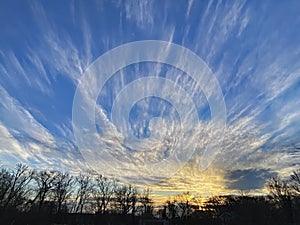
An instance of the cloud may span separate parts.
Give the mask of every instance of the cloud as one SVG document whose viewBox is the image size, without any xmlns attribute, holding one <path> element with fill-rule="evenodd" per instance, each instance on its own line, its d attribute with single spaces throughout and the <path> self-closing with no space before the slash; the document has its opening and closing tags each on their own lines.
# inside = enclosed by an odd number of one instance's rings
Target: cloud
<svg viewBox="0 0 300 225">
<path fill-rule="evenodd" d="M 227 175 L 225 175 L 226 183 L 228 189 L 239 190 L 248 190 L 261 189 L 265 187 L 266 183 L 267 180 L 273 177 L 276 177 L 277 174 L 275 172 L 271 172 L 265 169 L 255 170 L 257 169 L 249 169 L 247 170 L 241 170 L 229 171 Z"/>
<path fill-rule="evenodd" d="M 189 0 L 188 3 L 188 5 L 186 13 L 186 17 L 188 17 L 190 13 L 194 0 Z"/>
<path fill-rule="evenodd" d="M 54 144 L 54 138 L 50 132 L 38 122 L 34 118 L 30 113 L 30 112 L 23 108 L 18 101 L 10 96 L 4 88 L 0 86 L 0 96 L 2 100 L 0 104 L 0 108 L 1 120 L 9 129 L 17 135 L 27 135 L 32 138 L 36 140 L 44 143 L 51 146 Z"/>
<path fill-rule="evenodd" d="M 77 171 L 84 170 L 87 168 L 83 161 L 81 156 L 76 147 L 72 142 L 72 138 L 68 140 L 54 137 L 51 132 L 36 120 L 29 111 L 24 108 L 17 100 L 10 96 L 4 88 L 0 86 L 0 96 L 1 100 L 0 107 L 0 114 L 1 118 L 0 129 L 1 134 L 0 151 L 1 160 L 10 162 L 11 163 L 21 162 L 26 163 L 34 167 L 36 166 L 40 168 L 68 168 L 72 171 Z M 67 133 L 67 129 L 61 128 L 64 129 Z"/>
<path fill-rule="evenodd" d="M 51 17 L 42 4 L 35 2 L 30 5 L 39 30 L 41 41 L 31 46 L 28 46 L 30 53 L 28 57 L 39 70 L 43 69 L 40 65 L 46 65 L 48 74 L 53 80 L 58 74 L 70 78 L 76 86 L 79 79 L 89 64 L 90 64 L 93 57 L 91 48 L 92 44 L 92 35 L 84 14 L 81 14 L 81 22 L 78 27 L 76 23 L 75 25 L 81 30 L 82 38 L 84 43 L 83 48 L 78 48 L 70 34 L 60 30 L 56 25 L 52 16 Z M 74 7 L 72 2 L 69 7 Z"/>
<path fill-rule="evenodd" d="M 16 164 L 22 162 L 26 162 L 27 158 L 31 155 L 24 151 L 20 145 L 9 132 L 3 124 L 0 124 L 0 144 L 1 142 L 0 151 L 0 162 L 1 166 L 11 167 L 13 165 L 11 164 Z"/>
<path fill-rule="evenodd" d="M 300 118 L 299 83 L 300 79 L 299 48 L 297 39 L 286 34 L 300 25 L 296 20 L 291 21 L 289 26 L 282 25 L 280 17 L 270 16 L 273 11 L 261 13 L 260 8 L 245 1 L 230 3 L 209 1 L 205 7 L 195 1 L 189 1 L 183 4 L 169 4 L 155 5 L 153 1 L 118 1 L 113 3 L 113 9 L 105 11 L 109 4 L 99 3 L 96 16 L 87 11 L 85 7 L 79 7 L 74 2 L 69 5 L 71 15 L 66 13 L 66 17 L 70 16 L 74 27 L 68 27 L 60 24 L 49 7 L 37 2 L 31 2 L 31 11 L 36 29 L 32 30 L 28 29 L 29 34 L 26 40 L 23 53 L 15 49 L 0 51 L 1 65 L 0 110 L 1 160 L 21 160 L 37 166 L 68 167 L 73 170 L 87 168 L 73 139 L 71 118 L 67 118 L 61 123 L 57 124 L 50 121 L 48 115 L 42 113 L 42 109 L 28 106 L 30 98 L 26 104 L 16 97 L 26 91 L 37 90 L 38 94 L 53 97 L 55 93 L 53 86 L 60 76 L 70 79 L 76 87 L 82 75 L 96 56 L 120 44 L 141 39 L 159 39 L 176 42 L 189 48 L 205 60 L 218 79 L 223 91 L 227 107 L 228 117 L 227 131 L 218 156 L 206 171 L 198 172 L 198 166 L 203 158 L 203 152 L 209 140 L 220 139 L 218 132 L 210 129 L 210 124 L 204 119 L 189 137 L 181 137 L 170 133 L 170 140 L 186 142 L 193 141 L 197 142 L 197 150 L 192 160 L 180 171 L 171 178 L 159 184 L 156 189 L 185 191 L 190 189 L 204 193 L 231 191 L 227 189 L 254 188 L 262 187 L 263 181 L 270 175 L 277 174 L 285 176 L 299 166 L 300 152 L 295 146 L 299 146 Z M 165 136 L 170 125 L 158 120 L 150 125 L 157 131 L 155 146 L 151 148 L 152 142 L 145 142 L 142 147 L 152 149 L 154 152 L 135 152 L 124 145 L 124 135 L 117 131 L 117 124 L 113 124 L 108 113 L 106 105 L 95 108 L 100 123 L 107 128 L 104 133 L 99 132 L 97 137 L 103 144 L 103 149 L 127 163 L 125 178 L 137 183 L 139 178 L 133 175 L 132 164 L 137 165 L 144 163 L 147 157 L 154 161 L 163 159 L 165 153 L 173 154 L 166 150 Z M 163 73 L 175 83 L 186 87 L 186 91 L 192 96 L 200 112 L 209 111 L 206 96 L 197 89 L 192 81 L 184 78 L 183 74 L 175 70 L 165 71 L 162 66 L 150 64 L 146 69 L 132 71 L 140 74 L 150 71 L 157 75 Z M 126 84 L 126 73 L 121 70 L 119 83 L 114 83 L 103 91 L 103 99 L 113 99 L 118 91 Z M 91 93 L 98 91 L 85 86 L 88 101 Z M 152 181 L 159 181 L 167 176 L 154 176 Z M 151 106 L 146 102 L 143 109 L 150 110 Z M 183 21 L 177 12 L 186 17 Z M 110 20 L 117 20 L 111 27 Z M 147 182 L 151 181 L 149 177 L 143 177 Z M 162 169 L 177 169 L 170 166 Z M 106 161 L 103 165 L 109 165 L 111 161 Z M 166 50 L 162 55 L 169 55 Z M 214 87 L 208 87 L 212 92 Z"/>
<path fill-rule="evenodd" d="M 222 194 L 230 193 L 241 189 L 254 191 L 261 193 L 267 179 L 277 175 L 285 177 L 290 175 L 292 171 L 299 167 L 300 151 L 294 146 L 283 146 L 273 145 L 266 147 L 269 142 L 270 134 L 263 132 L 263 124 L 256 124 L 254 121 L 255 117 L 251 118 L 244 117 L 237 119 L 233 124 L 228 124 L 224 139 L 220 147 L 220 151 L 216 158 L 208 168 L 204 171 L 199 171 L 198 166 L 203 157 L 201 152 L 207 143 L 207 136 L 211 136 L 215 138 L 219 138 L 219 136 L 215 136 L 213 131 L 208 135 L 206 129 L 199 129 L 198 150 L 188 164 L 181 170 L 172 177 L 157 185 L 153 190 L 173 190 L 175 185 L 177 190 L 182 192 L 189 190 L 198 193 L 202 196 L 209 196 L 217 193 Z"/>
<path fill-rule="evenodd" d="M 139 0 L 136 0 L 132 1 L 126 1 L 125 5 L 125 9 L 126 17 L 129 21 L 132 21 L 137 24 L 138 27 L 142 28 L 151 27 L 153 26 L 154 18 L 153 19 L 154 13 L 154 1 L 145 0 L 147 1 Z"/>
</svg>

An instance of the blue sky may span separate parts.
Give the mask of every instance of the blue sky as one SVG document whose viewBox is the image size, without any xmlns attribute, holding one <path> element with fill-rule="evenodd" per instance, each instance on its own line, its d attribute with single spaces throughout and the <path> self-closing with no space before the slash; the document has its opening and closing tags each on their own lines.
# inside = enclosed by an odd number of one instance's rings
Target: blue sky
<svg viewBox="0 0 300 225">
<path fill-rule="evenodd" d="M 2 165 L 11 166 L 18 162 L 23 162 L 38 168 L 60 168 L 75 171 L 85 170 L 88 166 L 81 154 L 73 134 L 72 119 L 72 109 L 75 91 L 87 68 L 100 56 L 111 49 L 126 43 L 144 40 L 159 40 L 168 41 L 182 46 L 197 54 L 207 65 L 217 79 L 223 94 L 227 113 L 227 128 L 220 151 L 211 166 L 204 172 L 197 171 L 197 160 L 201 158 L 201 150 L 206 143 L 204 138 L 207 131 L 205 126 L 210 120 L 210 109 L 207 101 L 201 90 L 194 88 L 193 83 L 185 73 L 169 66 L 152 63 L 142 63 L 125 68 L 113 75 L 103 88 L 97 100 L 97 104 L 107 118 L 110 118 L 113 103 L 119 91 L 132 81 L 150 74 L 177 80 L 193 98 L 202 125 L 197 134 L 201 136 L 193 159 L 179 172 L 158 187 L 162 190 L 196 190 L 202 182 L 202 191 L 206 192 L 251 189 L 260 190 L 269 177 L 278 175 L 285 176 L 300 165 L 300 3 L 296 1 L 237 1 L 233 2 L 217 1 L 123 1 L 1 1 L 0 7 L 0 160 Z M 133 108 L 130 118 L 133 135 L 146 140 L 149 136 L 149 126 L 153 125 L 152 129 L 164 132 L 166 124 L 161 128 L 161 121 L 150 123 L 148 119 L 160 116 L 178 120 L 178 116 L 170 103 L 156 98 L 147 98 L 137 103 Z M 109 135 L 98 133 L 109 139 Z M 112 145 L 111 149 L 120 147 Z"/>
</svg>

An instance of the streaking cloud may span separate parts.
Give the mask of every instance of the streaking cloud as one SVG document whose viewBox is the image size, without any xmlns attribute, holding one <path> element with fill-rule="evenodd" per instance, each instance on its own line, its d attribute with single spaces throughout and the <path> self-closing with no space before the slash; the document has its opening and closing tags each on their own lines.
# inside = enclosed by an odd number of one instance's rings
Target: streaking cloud
<svg viewBox="0 0 300 225">
<path fill-rule="evenodd" d="M 121 69 L 134 63 L 149 62 L 165 63 L 186 72 L 194 81 L 196 87 L 200 86 L 208 101 L 211 112 L 211 118 L 210 129 L 215 131 L 216 140 L 209 136 L 199 168 L 206 169 L 217 154 L 220 142 L 225 129 L 226 119 L 226 111 L 223 96 L 217 80 L 204 62 L 191 51 L 180 46 L 167 42 L 150 40 L 146 41 L 134 42 L 115 48 L 98 58 L 87 70 L 79 84 L 75 94 L 73 106 L 73 121 L 76 140 L 84 157 L 91 166 L 100 171 L 105 170 L 109 173 L 118 174 L 122 180 L 124 171 L 128 171 L 132 174 L 125 173 L 125 177 L 139 177 L 140 183 L 145 176 L 148 182 L 152 177 L 165 174 L 160 180 L 164 180 L 179 170 L 191 157 L 196 147 L 198 138 L 194 128 L 198 126 L 198 113 L 189 95 L 179 86 L 175 84 L 170 80 L 160 77 L 150 76 L 137 79 L 125 86 L 118 94 L 113 104 L 111 121 L 106 118 L 99 117 L 101 123 L 99 127 L 101 134 L 98 138 L 94 119 L 95 115 L 96 101 L 99 94 L 106 82 L 112 75 Z M 134 135 L 130 124 L 130 112 L 135 103 L 147 97 L 157 97 L 169 101 L 179 115 L 179 121 L 171 121 L 176 125 L 168 127 L 170 135 L 166 136 L 157 136 L 153 139 L 151 133 L 146 141 L 147 148 L 145 148 L 144 140 Z M 115 126 L 114 132 L 121 132 L 122 139 L 112 138 L 121 145 L 114 148 L 123 149 L 123 153 L 109 148 L 102 139 L 108 132 L 105 123 L 112 123 L 116 125 L 107 125 L 108 129 Z M 150 150 L 165 155 L 153 161 L 153 152 L 151 157 L 153 163 L 150 165 L 146 155 Z M 133 154 L 124 155 L 124 152 L 133 151 L 137 157 L 133 157 Z M 143 155 L 136 154 L 140 151 L 143 151 Z M 130 160 L 121 162 L 125 158 Z"/>
<path fill-rule="evenodd" d="M 205 171 L 199 172 L 198 167 L 203 157 L 209 138 L 220 140 L 220 135 L 211 127 L 212 113 L 206 93 L 183 71 L 156 62 L 138 63 L 115 72 L 96 96 L 93 118 L 95 125 L 95 140 L 105 142 L 104 148 L 127 163 L 125 179 L 136 183 L 141 178 L 133 176 L 132 165 L 162 160 L 172 154 L 168 149 L 181 142 L 197 143 L 190 160 L 182 170 L 177 171 L 174 163 L 169 165 L 169 169 L 177 172 L 159 186 L 163 191 L 196 189 L 207 193 L 211 191 L 228 192 L 243 186 L 250 187 L 240 177 L 245 176 L 262 183 L 268 176 L 288 174 L 299 166 L 300 152 L 300 81 L 299 4 L 296 0 L 287 4 L 268 1 L 262 3 L 243 1 L 233 2 L 211 1 L 184 1 L 180 2 L 166 1 L 106 1 L 85 3 L 76 1 L 67 3 L 53 2 L 41 3 L 24 1 L 17 4 L 13 2 L 0 3 L 0 22 L 1 26 L 0 47 L 0 159 L 2 164 L 13 166 L 18 160 L 35 167 L 66 168 L 76 171 L 86 170 L 88 166 L 81 154 L 73 134 L 72 109 L 75 91 L 84 74 L 94 60 L 109 50 L 127 43 L 145 40 L 160 40 L 177 44 L 191 50 L 207 64 L 219 83 L 223 94 L 227 111 L 227 130 L 219 153 Z M 158 98 L 147 97 L 136 102 L 129 113 L 129 121 L 124 119 L 122 104 L 113 107 L 114 100 L 134 97 L 134 92 L 117 96 L 130 82 L 151 76 L 166 79 L 183 88 L 196 108 L 199 123 L 187 137 L 176 135 L 180 118 L 175 108 L 168 102 Z M 166 179 L 165 173 L 160 176 L 144 177 L 149 183 Z M 135 137 L 144 141 L 139 151 L 131 151 L 138 146 L 131 140 Z M 87 96 L 95 91 L 88 85 L 84 90 Z M 163 91 L 171 93 L 160 81 L 158 87 Z M 214 87 L 206 83 L 207 92 L 213 91 Z M 161 51 L 162 56 L 168 55 L 168 51 Z M 113 111 L 118 117 L 111 117 Z M 135 145 L 130 148 L 125 143 Z M 251 187 L 260 189 L 261 185 Z M 102 165 L 109 165 L 109 160 Z M 162 167 L 161 171 L 168 170 Z"/>
</svg>

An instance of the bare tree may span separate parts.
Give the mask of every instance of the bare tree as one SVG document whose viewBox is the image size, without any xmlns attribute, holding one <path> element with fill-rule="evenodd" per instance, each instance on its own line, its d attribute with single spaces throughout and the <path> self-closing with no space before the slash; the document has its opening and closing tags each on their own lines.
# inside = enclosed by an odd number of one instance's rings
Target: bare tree
<svg viewBox="0 0 300 225">
<path fill-rule="evenodd" d="M 291 193 L 287 182 L 282 180 L 279 178 L 271 178 L 273 179 L 269 180 L 268 185 L 269 191 L 274 200 L 282 205 L 287 205 L 290 203 L 291 199 Z"/>
<path fill-rule="evenodd" d="M 99 214 L 100 213 L 104 214 L 107 210 L 107 208 L 112 199 L 113 196 L 116 188 L 116 184 L 114 180 L 110 180 L 105 177 L 101 175 L 99 175 L 95 180 L 95 187 L 94 192 L 95 190 L 95 197 L 97 206 L 97 210 Z"/>
<path fill-rule="evenodd" d="M 188 217 L 191 211 L 191 207 L 190 202 L 192 198 L 190 193 L 188 192 L 183 192 L 183 193 L 176 196 L 171 200 L 166 201 L 164 208 L 164 215 L 166 218 L 173 219 L 176 217 L 183 219 Z"/>
<path fill-rule="evenodd" d="M 212 196 L 205 202 L 204 207 L 207 212 L 211 213 L 212 216 L 216 218 L 220 218 L 225 212 L 226 214 L 227 209 L 228 209 L 232 208 L 230 206 L 232 202 L 232 196 Z"/>
<path fill-rule="evenodd" d="M 56 178 L 54 181 L 52 191 L 53 196 L 53 200 L 57 203 L 57 213 L 60 213 L 62 209 L 62 207 L 66 200 L 71 196 L 73 189 L 74 179 L 70 174 L 61 172 L 57 172 L 56 177 Z"/>
<path fill-rule="evenodd" d="M 300 194 L 300 170 L 296 170 L 298 171 L 293 171 L 293 173 L 290 178 L 291 187 L 296 194 Z"/>
<path fill-rule="evenodd" d="M 273 178 L 269 180 L 268 185 L 269 190 L 272 199 L 275 203 L 283 212 L 286 217 L 287 220 L 292 223 L 293 222 L 292 199 L 292 193 L 287 181 L 282 180 L 279 178 Z"/>
<path fill-rule="evenodd" d="M 123 214 L 128 214 L 131 210 L 132 215 L 134 215 L 136 210 L 137 196 L 137 189 L 135 188 L 131 185 L 122 185 L 118 187 L 115 192 L 116 202 L 116 206 L 117 210 Z"/>
<path fill-rule="evenodd" d="M 177 196 L 177 206 L 179 213 L 180 218 L 187 218 L 189 216 L 191 208 L 190 204 L 191 194 L 189 192 L 185 192 Z"/>
<path fill-rule="evenodd" d="M 7 169 L 3 168 L 0 172 L 0 204 L 1 208 L 3 208 L 5 204 L 7 198 L 9 194 L 9 190 L 11 186 L 13 178 L 12 174 Z"/>
<path fill-rule="evenodd" d="M 176 208 L 177 200 L 175 199 L 172 201 L 170 201 L 170 200 L 166 202 L 167 215 L 166 216 L 171 219 L 174 219 L 176 216 L 177 212 Z"/>
<path fill-rule="evenodd" d="M 76 176 L 76 181 L 78 188 L 76 194 L 75 205 L 74 212 L 79 213 L 83 213 L 84 206 L 86 205 L 87 201 L 91 196 L 93 191 L 94 186 L 93 185 L 93 181 L 92 177 L 88 174 L 84 175 L 85 174 L 80 174 L 77 178 Z"/>
<path fill-rule="evenodd" d="M 50 195 L 53 189 L 55 183 L 58 177 L 58 173 L 55 171 L 41 170 L 43 171 L 35 172 L 34 175 L 34 179 L 36 183 L 37 186 L 36 191 L 36 196 L 32 202 L 34 203 L 37 202 L 38 206 L 38 208 L 40 211 L 45 202 L 48 197 L 50 197 Z"/>
<path fill-rule="evenodd" d="M 1 205 L 4 209 L 8 207 L 12 207 L 15 208 L 19 207 L 23 204 L 25 203 L 26 195 L 28 192 L 27 186 L 31 180 L 32 178 L 32 170 L 31 170 L 26 166 L 22 164 L 17 164 L 16 169 L 11 171 L 4 169 L 1 170 L 1 182 L 0 180 L 1 186 L 0 191 Z"/>
<path fill-rule="evenodd" d="M 139 202 L 141 205 L 142 211 L 141 209 L 142 213 L 143 214 L 148 214 L 152 213 L 153 209 L 153 202 L 150 198 L 150 189 L 148 188 L 146 189 L 140 194 L 139 198 Z"/>
</svg>

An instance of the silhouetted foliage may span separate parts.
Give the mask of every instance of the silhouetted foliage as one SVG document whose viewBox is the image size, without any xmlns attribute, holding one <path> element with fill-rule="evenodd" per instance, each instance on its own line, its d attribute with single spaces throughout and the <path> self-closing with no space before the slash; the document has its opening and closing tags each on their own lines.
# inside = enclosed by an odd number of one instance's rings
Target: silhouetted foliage
<svg viewBox="0 0 300 225">
<path fill-rule="evenodd" d="M 36 194 L 35 198 L 32 200 L 33 206 L 34 207 L 37 203 L 38 211 L 45 210 L 52 210 L 52 205 L 48 202 L 51 200 L 50 197 L 52 191 L 55 183 L 58 177 L 58 173 L 54 171 L 43 170 L 41 171 L 35 171 L 33 174 L 33 178 L 36 184 L 36 188 L 35 190 Z"/>
<path fill-rule="evenodd" d="M 18 163 L 15 170 L 3 169 L 5 168 L 1 169 L 0 176 L 0 186 L 1 184 L 0 191 L 0 206 L 3 212 L 4 211 L 10 208 L 15 209 L 19 209 L 23 207 L 26 201 L 27 197 L 28 191 L 27 187 L 32 178 L 32 176 L 33 172 L 26 166 Z"/>
<path fill-rule="evenodd" d="M 139 196 L 140 210 L 141 214 L 152 214 L 153 210 L 153 202 L 150 197 L 150 189 L 148 188 L 144 190 Z"/>
<path fill-rule="evenodd" d="M 97 212 L 103 214 L 107 212 L 107 209 L 112 200 L 113 197 L 116 190 L 116 183 L 114 180 L 110 180 L 107 178 L 101 175 L 100 175 L 95 178 L 94 198 L 96 199 Z"/>
<path fill-rule="evenodd" d="M 293 223 L 292 195 L 290 186 L 289 185 L 288 181 L 281 180 L 280 178 L 271 178 L 273 179 L 269 180 L 268 185 L 269 191 L 271 195 L 270 198 L 274 205 L 280 215 L 280 219 L 288 223 Z"/>
<path fill-rule="evenodd" d="M 77 189 L 75 201 L 74 210 L 72 210 L 76 213 L 83 213 L 84 206 L 86 206 L 88 200 L 91 196 L 93 191 L 94 185 L 92 179 L 92 178 L 89 174 L 83 175 L 85 174 L 80 174 L 77 178 L 76 176 Z"/>
<path fill-rule="evenodd" d="M 65 224 L 114 225 L 163 223 L 171 225 L 179 224 L 186 225 L 198 224 L 233 225 L 247 224 L 264 225 L 270 224 L 275 225 L 292 225 L 300 224 L 300 186 L 299 171 L 294 171 L 288 179 L 274 178 L 270 179 L 266 185 L 269 191 L 269 195 L 261 196 L 252 196 L 248 194 L 213 196 L 203 202 L 199 196 L 194 196 L 188 191 L 174 197 L 163 205 L 155 209 L 154 204 L 150 197 L 150 191 L 147 187 L 142 191 L 131 185 L 122 184 L 101 175 L 84 174 L 72 175 L 66 172 L 43 170 L 35 171 L 22 164 L 18 164 L 15 169 L 1 168 L 0 173 L 0 223 L 4 225 L 8 224 L 19 225 L 44 225 Z"/>
<path fill-rule="evenodd" d="M 116 211 L 125 215 L 129 213 L 130 211 L 134 216 L 135 210 L 136 212 L 137 194 L 137 189 L 135 188 L 131 185 L 121 185 L 117 187 L 115 192 L 116 204 L 115 202 Z"/>
<path fill-rule="evenodd" d="M 295 194 L 298 194 L 299 196 L 300 192 L 300 170 L 296 170 L 298 171 L 294 171 L 290 178 L 291 186 L 293 192 L 294 190 Z"/>
<path fill-rule="evenodd" d="M 56 207 L 56 211 L 57 213 L 61 213 L 64 205 L 69 197 L 71 197 L 71 195 L 73 191 L 73 186 L 75 183 L 74 177 L 67 173 L 57 172 L 55 181 L 54 182 L 52 190 L 53 200 L 57 205 Z"/>
</svg>

